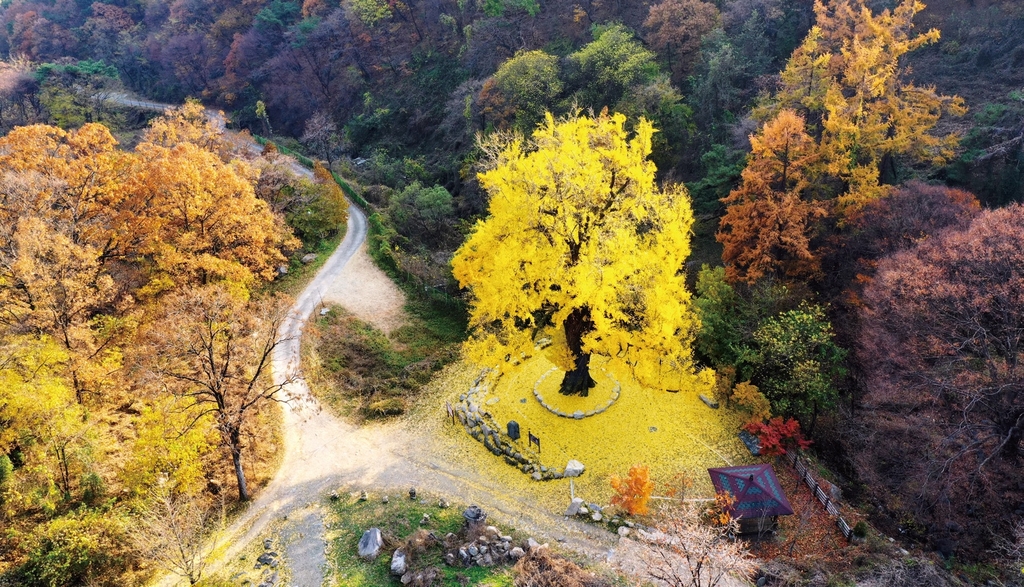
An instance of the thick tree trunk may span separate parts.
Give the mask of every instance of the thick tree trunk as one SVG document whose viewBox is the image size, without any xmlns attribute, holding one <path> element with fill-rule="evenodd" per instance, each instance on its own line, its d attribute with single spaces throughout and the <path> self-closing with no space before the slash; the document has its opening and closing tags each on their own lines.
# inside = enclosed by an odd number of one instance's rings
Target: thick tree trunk
<svg viewBox="0 0 1024 587">
<path fill-rule="evenodd" d="M 237 482 L 239 497 L 240 501 L 249 501 L 251 497 L 247 488 L 247 484 L 241 461 L 241 446 L 240 433 L 233 430 L 230 434 L 230 449 Z"/>
<path fill-rule="evenodd" d="M 585 397 L 589 394 L 589 389 L 594 387 L 596 383 L 589 373 L 590 354 L 582 351 L 582 339 L 593 327 L 588 306 L 576 309 L 565 319 L 564 328 L 567 345 L 575 358 L 574 369 L 566 373 L 560 386 L 559 392 L 564 395 L 579 395 Z"/>
</svg>

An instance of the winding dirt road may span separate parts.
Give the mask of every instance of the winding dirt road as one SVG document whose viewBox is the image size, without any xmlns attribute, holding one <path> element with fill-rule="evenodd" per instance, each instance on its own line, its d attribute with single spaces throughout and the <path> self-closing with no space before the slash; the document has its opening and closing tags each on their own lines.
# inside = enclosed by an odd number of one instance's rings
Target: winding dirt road
<svg viewBox="0 0 1024 587">
<path fill-rule="evenodd" d="M 387 331 L 400 319 L 404 300 L 399 291 L 369 259 L 365 245 L 367 222 L 363 211 L 351 204 L 345 238 L 297 299 L 279 334 L 286 342 L 278 346 L 272 359 L 275 382 L 291 381 L 284 389 L 289 400 L 283 404 L 283 462 L 272 481 L 231 525 L 217 535 L 217 543 L 229 546 L 218 549 L 203 576 L 232 567 L 254 540 L 274 528 L 275 542 L 284 541 L 282 561 L 291 586 L 314 587 L 333 584 L 327 575 L 325 528 L 322 507 L 329 492 L 361 490 L 403 492 L 412 486 L 465 503 L 477 503 L 495 518 L 539 539 L 558 543 L 595 561 L 607 561 L 630 572 L 629 561 L 616 561 L 615 551 L 620 539 L 604 530 L 569 519 L 541 507 L 526 496 L 514 493 L 462 461 L 451 460 L 437 453 L 422 429 L 395 424 L 357 427 L 333 416 L 316 401 L 300 372 L 301 335 L 308 318 L 326 302 L 338 302 L 358 316 Z M 123 105 L 162 111 L 171 106 L 115 95 L 108 99 Z M 182 582 L 179 577 L 165 576 L 154 583 L 168 587 Z M 221 129 L 225 126 L 222 113 L 207 111 Z M 295 163 L 295 171 L 310 177 L 310 172 Z M 746 585 L 742 582 L 727 581 L 728 585 Z"/>
</svg>

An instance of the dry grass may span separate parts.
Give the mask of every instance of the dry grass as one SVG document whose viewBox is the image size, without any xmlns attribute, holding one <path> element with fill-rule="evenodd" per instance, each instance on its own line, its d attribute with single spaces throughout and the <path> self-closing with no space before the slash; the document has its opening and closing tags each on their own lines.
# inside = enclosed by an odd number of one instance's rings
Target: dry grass
<svg viewBox="0 0 1024 587">
<path fill-rule="evenodd" d="M 515 578 L 514 583 L 515 587 L 609 587 L 610 583 L 594 574 L 584 570 L 570 560 L 555 555 L 545 548 L 537 548 L 518 561 L 514 568 Z"/>
</svg>

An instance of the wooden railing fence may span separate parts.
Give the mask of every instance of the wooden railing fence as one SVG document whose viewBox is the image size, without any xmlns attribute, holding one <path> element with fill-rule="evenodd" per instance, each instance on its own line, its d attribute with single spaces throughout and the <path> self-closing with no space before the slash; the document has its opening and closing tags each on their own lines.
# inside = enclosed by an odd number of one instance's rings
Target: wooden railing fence
<svg viewBox="0 0 1024 587">
<path fill-rule="evenodd" d="M 824 507 L 828 514 L 836 518 L 838 527 L 843 536 L 849 540 L 852 538 L 853 532 L 851 527 L 841 515 L 839 505 L 831 499 L 830 495 L 821 487 L 810 471 L 806 463 L 798 457 L 795 451 L 787 451 L 786 457 L 794 467 L 796 471 L 805 484 L 809 487 L 814 495 Z"/>
</svg>

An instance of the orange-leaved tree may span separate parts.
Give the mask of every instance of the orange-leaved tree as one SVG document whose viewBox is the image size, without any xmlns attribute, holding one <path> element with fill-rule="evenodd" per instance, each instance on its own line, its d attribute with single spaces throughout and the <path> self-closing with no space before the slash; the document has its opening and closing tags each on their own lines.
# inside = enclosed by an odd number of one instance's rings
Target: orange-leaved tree
<svg viewBox="0 0 1024 587">
<path fill-rule="evenodd" d="M 648 503 L 654 488 L 654 482 L 650 480 L 649 469 L 646 465 L 633 465 L 625 479 L 613 474 L 610 481 L 612 486 L 616 493 L 611 499 L 611 503 L 621 507 L 632 515 L 644 515 L 649 512 Z"/>
<path fill-rule="evenodd" d="M 752 152 L 747 166 L 742 173 L 742 184 L 722 200 L 728 207 L 716 237 L 722 244 L 727 277 L 732 281 L 753 282 L 768 275 L 794 279 L 810 276 L 818 270 L 819 262 L 811 250 L 811 240 L 816 231 L 816 221 L 827 215 L 827 204 L 815 197 L 815 179 L 820 170 L 820 156 L 817 144 L 806 131 L 804 118 L 792 110 L 783 110 L 751 138 Z"/>
</svg>

